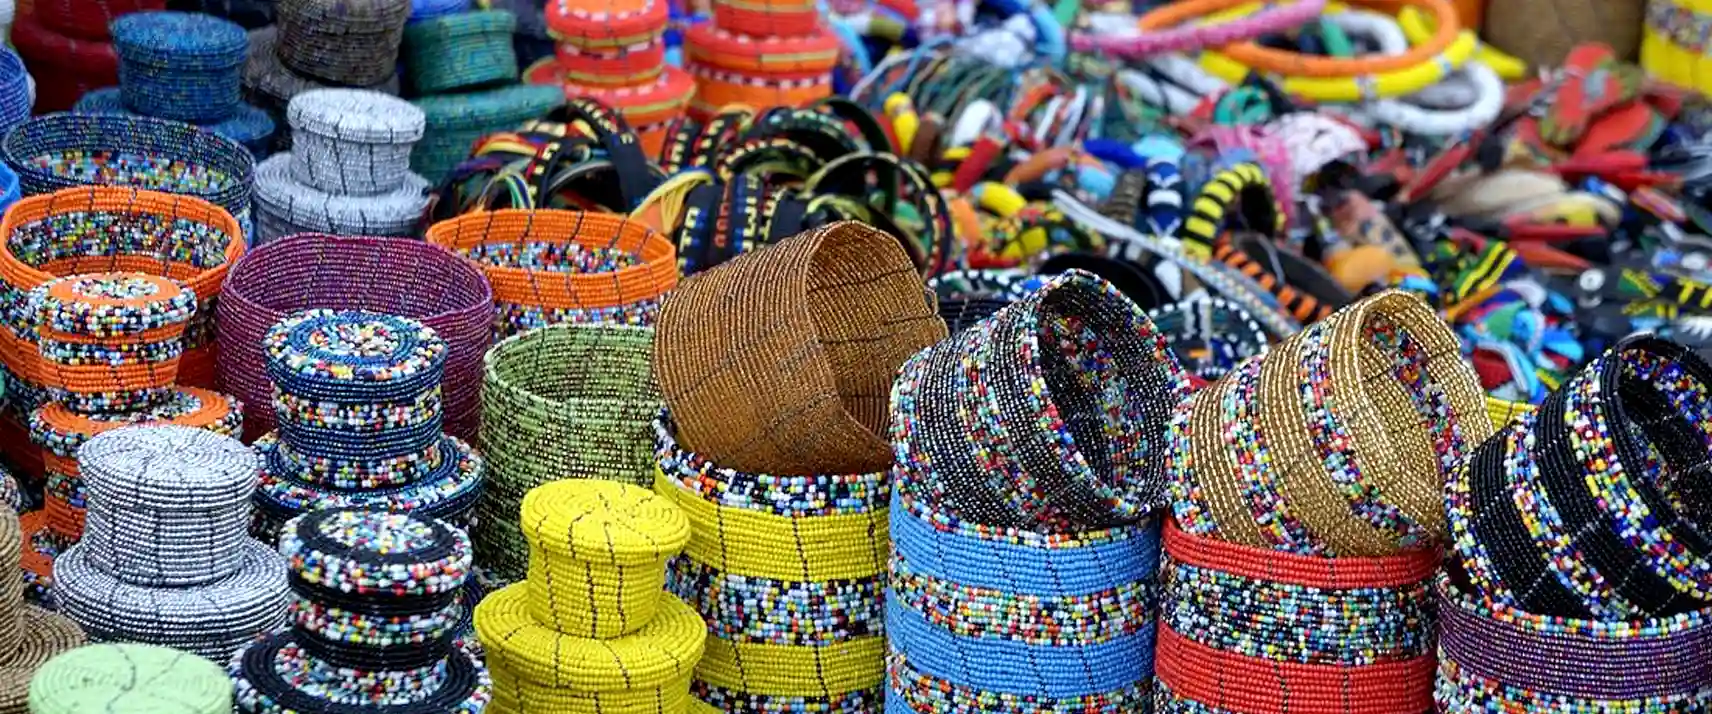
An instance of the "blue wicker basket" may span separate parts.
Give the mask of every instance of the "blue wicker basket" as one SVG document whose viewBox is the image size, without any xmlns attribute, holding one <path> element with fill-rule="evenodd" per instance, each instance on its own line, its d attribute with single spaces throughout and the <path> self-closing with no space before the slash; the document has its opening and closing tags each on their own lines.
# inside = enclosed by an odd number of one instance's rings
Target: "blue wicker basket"
<svg viewBox="0 0 1712 714">
<path fill-rule="evenodd" d="M 250 151 L 258 162 L 270 155 L 276 124 L 266 111 L 248 103 L 240 105 L 238 111 L 225 120 L 213 123 L 198 124 L 203 128 L 241 144 Z M 113 87 L 94 90 L 85 94 L 74 107 L 73 111 L 84 113 L 105 113 L 136 114 L 125 107 L 120 88 Z"/>
<path fill-rule="evenodd" d="M 0 132 L 8 131 L 28 120 L 33 102 L 33 92 L 30 76 L 25 67 L 21 58 L 11 48 L 0 48 Z"/>
<path fill-rule="evenodd" d="M 151 12 L 125 15 L 112 23 L 113 43 L 120 59 L 119 74 L 123 99 L 129 109 L 148 116 L 198 123 L 224 121 L 240 108 L 241 73 L 249 41 L 242 27 L 229 21 L 199 13 Z"/>
<path fill-rule="evenodd" d="M 31 119 L 8 133 L 0 147 L 5 163 L 18 174 L 23 195 L 35 195 L 83 185 L 109 185 L 128 186 L 198 197 L 220 206 L 247 225 L 250 210 L 255 164 L 250 152 L 236 142 L 189 124 L 160 119 L 114 114 L 55 113 Z"/>
<path fill-rule="evenodd" d="M 415 0 L 412 4 L 412 11 L 408 22 L 413 23 L 466 11 L 470 9 L 470 0 Z"/>
</svg>

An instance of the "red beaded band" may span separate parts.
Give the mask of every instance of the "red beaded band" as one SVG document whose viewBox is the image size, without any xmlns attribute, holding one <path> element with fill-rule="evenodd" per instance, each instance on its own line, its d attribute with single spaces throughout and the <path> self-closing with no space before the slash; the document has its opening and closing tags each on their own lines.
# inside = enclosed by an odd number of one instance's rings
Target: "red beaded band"
<svg viewBox="0 0 1712 714">
<path fill-rule="evenodd" d="M 669 22 L 669 9 L 665 0 L 552 0 L 544 10 L 549 32 L 557 40 L 586 49 L 613 49 L 633 46 L 655 40 L 662 36 Z"/>
<path fill-rule="evenodd" d="M 1380 588 L 1397 588 L 1421 582 L 1431 577 L 1437 570 L 1440 560 L 1440 552 L 1431 549 L 1408 552 L 1393 556 L 1362 558 L 1349 557 L 1335 558 L 1296 554 L 1232 543 L 1216 539 L 1197 536 L 1182 531 L 1174 521 L 1169 521 L 1164 528 L 1164 549 L 1173 561 L 1251 579 L 1325 589 Z"/>
<path fill-rule="evenodd" d="M 1245 714 L 1299 714 L 1303 712 L 1338 712 L 1342 714 L 1415 714 L 1432 711 L 1435 656 L 1427 656 L 1355 667 L 1277 661 L 1235 654 L 1196 643 L 1162 625 L 1157 632 L 1155 675 L 1174 696 L 1223 711 Z"/>
<path fill-rule="evenodd" d="M 684 49 L 686 61 L 731 71 L 763 75 L 822 73 L 831 71 L 838 63 L 841 43 L 837 35 L 823 26 L 817 26 L 812 33 L 787 37 L 755 37 L 735 34 L 705 23 L 690 28 L 685 34 Z"/>
<path fill-rule="evenodd" d="M 621 86 L 641 84 L 656 79 L 663 70 L 665 62 L 665 43 L 660 40 L 654 40 L 643 44 L 607 50 L 589 50 L 570 43 L 558 43 L 555 54 L 566 81 L 583 85 L 608 86 Z"/>
<path fill-rule="evenodd" d="M 814 34 L 820 27 L 820 11 L 814 3 L 788 3 L 769 0 L 721 0 L 713 4 L 713 23 L 720 29 L 739 34 L 760 37 L 788 37 Z"/>
</svg>

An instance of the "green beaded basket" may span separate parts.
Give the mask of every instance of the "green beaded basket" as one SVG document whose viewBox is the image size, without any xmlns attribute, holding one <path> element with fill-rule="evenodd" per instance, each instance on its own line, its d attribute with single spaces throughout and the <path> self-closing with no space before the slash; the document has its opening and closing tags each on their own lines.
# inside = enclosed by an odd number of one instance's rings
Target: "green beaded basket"
<svg viewBox="0 0 1712 714">
<path fill-rule="evenodd" d="M 425 97 L 414 102 L 426 115 L 426 136 L 415 145 L 411 158 L 411 169 L 436 185 L 467 157 L 476 141 L 490 133 L 513 130 L 524 121 L 544 116 L 565 103 L 565 95 L 560 87 L 530 85 L 516 85 L 466 94 Z"/>
<path fill-rule="evenodd" d="M 517 22 L 509 12 L 495 10 L 457 13 L 418 21 L 407 26 L 404 36 L 403 58 L 411 88 L 419 94 L 435 94 L 517 81 L 519 70 L 511 36 Z"/>
<path fill-rule="evenodd" d="M 163 647 L 131 644 L 100 644 L 73 649 L 49 661 L 36 673 L 29 686 L 29 711 L 33 714 L 88 714 L 92 712 L 124 712 L 134 714 L 228 714 L 233 711 L 233 685 L 223 670 L 210 661 L 193 654 Z"/>
</svg>

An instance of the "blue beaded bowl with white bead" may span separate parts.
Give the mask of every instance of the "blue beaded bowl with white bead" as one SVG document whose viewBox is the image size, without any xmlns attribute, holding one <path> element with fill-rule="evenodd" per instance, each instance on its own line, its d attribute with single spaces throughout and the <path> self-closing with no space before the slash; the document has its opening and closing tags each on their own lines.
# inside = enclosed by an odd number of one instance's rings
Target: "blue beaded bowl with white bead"
<svg viewBox="0 0 1712 714">
<path fill-rule="evenodd" d="M 259 161 L 269 157 L 277 125 L 266 111 L 252 104 L 242 103 L 232 115 L 221 121 L 197 124 L 202 128 L 241 144 Z M 75 113 L 108 113 L 128 115 L 136 114 L 125 106 L 120 87 L 110 87 L 90 91 L 84 94 L 72 109 Z"/>
<path fill-rule="evenodd" d="M 146 115 L 195 123 L 223 121 L 236 112 L 241 103 L 241 72 L 248 48 L 248 38 L 242 27 L 229 21 L 201 13 L 147 12 L 125 15 L 111 24 L 114 45 L 119 58 L 119 75 L 125 107 Z"/>
<path fill-rule="evenodd" d="M 263 347 L 267 373 L 280 393 L 350 405 L 409 400 L 442 383 L 447 346 L 434 330 L 413 319 L 365 311 L 338 311 L 319 309 L 300 312 L 278 322 L 264 338 Z"/>
</svg>

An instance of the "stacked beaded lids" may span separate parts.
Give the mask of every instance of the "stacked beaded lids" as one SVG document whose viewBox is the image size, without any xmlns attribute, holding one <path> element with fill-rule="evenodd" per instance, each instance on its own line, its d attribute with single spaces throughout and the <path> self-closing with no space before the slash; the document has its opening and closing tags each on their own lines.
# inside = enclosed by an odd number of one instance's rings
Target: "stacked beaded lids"
<svg viewBox="0 0 1712 714">
<path fill-rule="evenodd" d="M 287 235 L 310 231 L 336 235 L 413 236 L 426 202 L 427 181 L 409 169 L 410 151 L 424 135 L 424 114 L 409 103 L 383 93 L 357 89 L 317 89 L 292 97 L 286 114 L 293 134 L 292 149 L 262 162 L 257 168 L 256 189 L 257 207 L 255 243 L 260 244 Z"/>
<path fill-rule="evenodd" d="M 24 580 L 13 575 L 0 581 L 0 714 L 24 714 L 28 681 L 42 664 L 62 652 L 83 644 L 85 638 L 80 628 L 70 620 L 24 602 Z M 0 509 L 0 569 L 9 574 L 16 574 L 21 551 L 30 545 L 21 538 L 19 517 L 8 509 Z"/>
<path fill-rule="evenodd" d="M 289 104 L 296 95 L 316 89 L 339 87 L 363 88 L 397 96 L 401 88 L 396 66 L 404 28 L 411 8 L 410 0 L 288 0 L 277 3 L 278 24 L 249 32 L 250 50 L 244 70 L 243 86 L 250 99 L 270 113 L 281 126 L 277 150 L 289 149 L 291 138 L 285 124 Z"/>
<path fill-rule="evenodd" d="M 819 5 L 808 0 L 715 0 L 713 21 L 692 26 L 684 35 L 684 57 L 697 85 L 691 115 L 705 121 L 729 103 L 761 107 L 806 105 L 832 94 L 832 70 L 838 65 L 842 44 L 838 35 L 822 20 Z"/>
<path fill-rule="evenodd" d="M 1454 472 L 1445 495 L 1454 552 L 1438 586 L 1440 605 L 1438 703 L 1443 711 L 1479 710 L 1696 711 L 1712 703 L 1712 538 L 1712 501 L 1707 498 L 1705 475 L 1712 461 L 1712 366 L 1687 347 L 1645 335 L 1622 340 L 1578 371 L 1535 410 L 1522 412 L 1503 425 Z"/>
<path fill-rule="evenodd" d="M 987 699 L 1003 711 L 1146 711 L 1151 697 L 1159 521 L 1154 509 L 1160 499 L 1171 408 L 1189 392 L 1188 378 L 1140 307 L 1095 275 L 1075 269 L 905 362 L 891 392 L 892 446 L 896 454 L 890 513 L 893 544 L 886 635 L 890 645 L 888 703 L 914 711 L 955 711 L 964 701 Z"/>
<path fill-rule="evenodd" d="M 269 378 L 273 379 L 278 430 L 259 438 L 253 446 L 263 458 L 263 480 L 255 496 L 258 537 L 273 540 L 282 521 L 316 508 L 367 507 L 412 513 L 459 522 L 473 509 L 483 482 L 484 463 L 465 442 L 442 433 L 442 382 L 448 345 L 433 330 L 414 320 L 372 312 L 311 310 L 289 316 L 270 330 L 263 343 Z"/>
<path fill-rule="evenodd" d="M 711 634 L 691 688 L 699 703 L 716 711 L 880 712 L 885 676 L 884 600 L 891 451 L 883 436 L 888 416 L 882 396 L 906 357 L 945 338 L 946 330 L 903 248 L 889 235 L 859 224 L 841 222 L 736 257 L 689 280 L 666 301 L 656 331 L 654 369 L 668 410 L 656 424 L 656 492 L 680 506 L 693 532 L 687 549 L 669 567 L 668 588 L 696 608 Z"/>
<path fill-rule="evenodd" d="M 550 0 L 546 5 L 547 26 L 556 43 L 555 57 L 543 60 L 529 70 L 529 81 L 562 86 L 567 96 L 589 98 L 613 107 L 637 133 L 650 156 L 658 152 L 664 141 L 667 124 L 684 113 L 696 89 L 692 77 L 681 68 L 667 64 L 665 36 L 669 22 L 669 3 L 664 0 Z"/>
<path fill-rule="evenodd" d="M 1240 712 L 1276 711 L 1277 701 L 1299 702 L 1309 711 L 1426 711 L 1432 708 L 1432 613 L 1430 584 L 1445 536 L 1442 490 L 1446 472 L 1492 431 L 1477 378 L 1461 356 L 1455 336 L 1431 308 L 1414 295 L 1391 291 L 1354 303 L 1239 366 L 1177 408 L 1175 441 L 1167 448 L 1175 521 L 1167 528 L 1157 658 L 1159 699 L 1168 711 L 1195 711 L 1212 705 Z"/>
<path fill-rule="evenodd" d="M 482 391 L 482 441 L 489 477 L 473 534 L 481 562 L 490 575 L 507 582 L 525 578 L 528 548 L 517 518 L 524 495 L 544 483 L 571 478 L 595 478 L 647 486 L 653 482 L 654 449 L 650 424 L 662 405 L 650 365 L 654 334 L 651 328 L 615 325 L 551 325 L 506 338 L 486 355 Z"/>
<path fill-rule="evenodd" d="M 529 551 L 529 578 L 488 595 L 475 609 L 475 626 L 495 683 L 490 713 L 556 712 L 562 714 L 596 714 L 607 711 L 668 713 L 690 711 L 690 677 L 704 650 L 708 630 L 692 607 L 663 590 L 667 560 L 683 549 L 692 536 L 687 518 L 668 501 L 634 485 L 598 480 L 570 480 L 548 483 L 530 492 L 523 501 L 521 517 Z"/>
<path fill-rule="evenodd" d="M 98 644 L 77 648 L 52 659 L 29 683 L 29 714 L 82 714 L 93 711 L 170 712 L 185 714 L 230 714 L 233 700 L 231 681 L 218 665 L 201 656 L 171 648 L 136 644 Z"/>
<path fill-rule="evenodd" d="M 89 522 L 82 541 L 63 552 L 54 564 L 54 593 L 63 612 L 99 641 L 133 642 L 174 647 L 223 662 L 251 640 L 284 624 L 288 592 L 285 561 L 265 545 L 248 537 L 249 502 L 257 480 L 258 458 L 237 439 L 187 427 L 165 425 L 129 427 L 95 436 L 78 451 L 88 495 Z"/>
<path fill-rule="evenodd" d="M 232 660 L 230 671 L 237 688 L 237 711 L 248 714 L 395 712 L 401 714 L 481 714 L 490 697 L 488 676 L 481 662 L 457 644 L 462 608 L 459 599 L 471 569 L 471 544 L 464 531 L 433 518 L 406 513 L 334 508 L 295 516 L 282 530 L 278 549 L 291 567 L 292 627 L 253 644 Z"/>
</svg>

